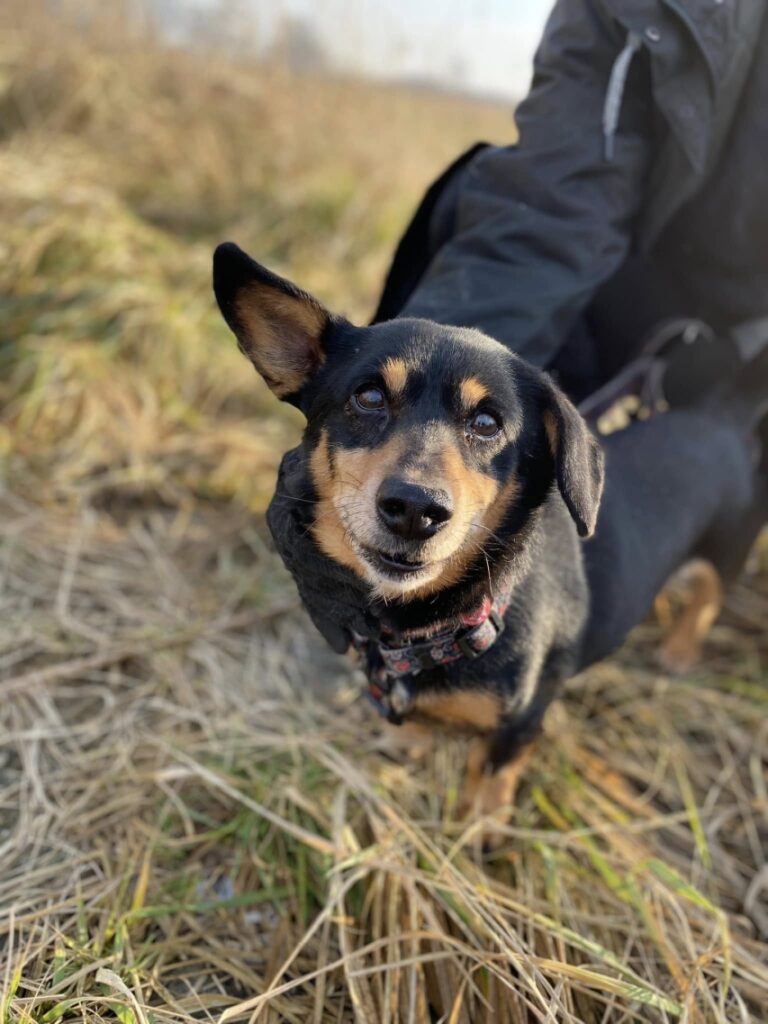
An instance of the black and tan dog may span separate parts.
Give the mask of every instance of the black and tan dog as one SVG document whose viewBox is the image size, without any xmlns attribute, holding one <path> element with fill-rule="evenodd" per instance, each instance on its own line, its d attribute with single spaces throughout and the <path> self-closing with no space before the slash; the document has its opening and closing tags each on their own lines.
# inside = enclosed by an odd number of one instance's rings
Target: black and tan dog
<svg viewBox="0 0 768 1024">
<path fill-rule="evenodd" d="M 261 267 L 230 242 L 216 249 L 213 282 L 220 307 L 241 348 L 278 397 L 297 406 L 308 420 L 303 443 L 285 457 L 268 522 L 317 627 L 338 651 L 355 647 L 364 657 L 372 699 L 392 722 L 439 723 L 478 734 L 468 764 L 465 801 L 486 813 L 511 803 L 518 774 L 547 708 L 565 679 L 615 649 L 647 613 L 669 576 L 691 557 L 708 560 L 697 578 L 697 595 L 667 647 L 667 658 L 686 661 L 717 610 L 720 576 L 729 579 L 739 571 L 768 508 L 768 473 L 758 434 L 759 417 L 768 400 L 768 358 L 750 369 L 746 380 L 700 408 L 664 414 L 598 441 L 553 380 L 480 332 L 404 318 L 360 328 L 326 311 L 314 298 Z"/>
</svg>

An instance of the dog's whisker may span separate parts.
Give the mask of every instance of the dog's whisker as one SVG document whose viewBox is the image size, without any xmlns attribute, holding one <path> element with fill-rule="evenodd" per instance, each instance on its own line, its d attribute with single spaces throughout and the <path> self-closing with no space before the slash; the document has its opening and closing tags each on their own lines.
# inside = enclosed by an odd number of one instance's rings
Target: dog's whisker
<svg viewBox="0 0 768 1024">
<path fill-rule="evenodd" d="M 321 499 L 310 499 L 302 498 L 292 494 L 286 493 L 288 492 L 275 491 L 275 496 L 290 499 L 290 500 L 306 504 L 318 504 Z"/>
<path fill-rule="evenodd" d="M 500 536 L 494 531 L 484 525 L 480 523 L 473 523 L 471 528 L 478 530 L 482 530 L 489 534 L 492 538 L 502 545 L 505 543 Z"/>
</svg>

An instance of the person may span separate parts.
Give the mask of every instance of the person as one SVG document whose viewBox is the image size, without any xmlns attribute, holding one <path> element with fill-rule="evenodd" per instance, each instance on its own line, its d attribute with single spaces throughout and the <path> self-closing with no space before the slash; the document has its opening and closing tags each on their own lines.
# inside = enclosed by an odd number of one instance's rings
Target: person
<svg viewBox="0 0 768 1024">
<path fill-rule="evenodd" d="M 606 383 L 642 349 L 659 325 L 682 319 L 681 338 L 706 336 L 712 344 L 684 367 L 682 378 L 668 387 L 696 394 L 766 343 L 768 327 L 768 0 L 557 0 L 535 58 L 531 90 L 517 110 L 518 143 L 507 146 L 476 145 L 432 186 L 400 243 L 374 320 L 401 315 L 431 318 L 447 324 L 478 327 L 535 364 L 552 370 L 573 399 L 580 401 Z"/>
<path fill-rule="evenodd" d="M 768 340 L 768 0 L 557 0 L 536 55 L 531 90 L 517 111 L 518 142 L 508 146 L 477 145 L 461 156 L 430 187 L 398 245 L 373 322 L 404 316 L 423 317 L 450 325 L 477 327 L 552 374 L 583 411 L 598 393 L 626 380 L 621 374 L 640 363 L 648 378 L 628 381 L 641 391 L 660 363 L 642 363 L 642 350 L 663 353 L 662 375 L 650 397 L 674 405 L 684 405 L 758 355 Z M 285 455 L 268 517 L 277 548 L 304 588 L 302 567 L 317 557 L 308 528 L 314 511 L 303 489 L 306 471 L 299 448 Z M 349 641 L 337 622 L 350 620 L 356 609 L 334 605 L 347 592 L 333 580 L 324 578 L 314 591 L 301 590 L 317 626 L 337 651 Z M 766 517 L 759 509 L 749 535 L 739 537 L 739 545 L 748 545 Z"/>
</svg>

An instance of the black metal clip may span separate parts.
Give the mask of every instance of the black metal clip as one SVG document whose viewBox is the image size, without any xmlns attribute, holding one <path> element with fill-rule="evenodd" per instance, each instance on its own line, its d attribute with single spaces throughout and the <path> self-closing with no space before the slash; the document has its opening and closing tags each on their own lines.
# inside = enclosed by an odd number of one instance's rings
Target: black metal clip
<svg viewBox="0 0 768 1024">
<path fill-rule="evenodd" d="M 504 620 L 496 610 L 492 609 L 488 616 L 488 621 L 491 621 L 496 631 L 496 635 L 491 644 L 480 650 L 478 650 L 471 646 L 468 637 L 471 633 L 457 638 L 457 643 L 464 656 L 470 660 L 475 659 L 486 653 L 490 646 L 497 641 L 500 635 L 504 632 L 505 626 Z"/>
</svg>

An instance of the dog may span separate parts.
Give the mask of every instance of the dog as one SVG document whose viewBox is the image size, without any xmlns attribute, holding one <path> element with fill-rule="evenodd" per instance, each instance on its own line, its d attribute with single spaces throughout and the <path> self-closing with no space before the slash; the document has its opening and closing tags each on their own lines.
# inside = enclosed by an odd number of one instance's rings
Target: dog
<svg viewBox="0 0 768 1024">
<path fill-rule="evenodd" d="M 267 522 L 314 622 L 337 651 L 356 650 L 369 679 L 368 696 L 390 722 L 471 733 L 462 804 L 490 816 L 509 806 L 548 707 L 568 678 L 615 650 L 648 612 L 670 576 L 692 557 L 698 559 L 692 599 L 665 648 L 669 665 L 686 668 L 719 609 L 721 583 L 737 575 L 768 512 L 768 357 L 764 356 L 731 386 L 699 406 L 657 416 L 604 438 L 596 438 L 571 402 L 550 377 L 479 331 L 402 318 L 360 328 L 331 313 L 309 294 L 259 265 L 232 243 L 223 243 L 214 255 L 214 291 L 222 313 L 243 351 L 277 397 L 298 407 L 307 419 L 303 442 L 284 457 Z"/>
</svg>

